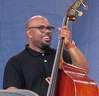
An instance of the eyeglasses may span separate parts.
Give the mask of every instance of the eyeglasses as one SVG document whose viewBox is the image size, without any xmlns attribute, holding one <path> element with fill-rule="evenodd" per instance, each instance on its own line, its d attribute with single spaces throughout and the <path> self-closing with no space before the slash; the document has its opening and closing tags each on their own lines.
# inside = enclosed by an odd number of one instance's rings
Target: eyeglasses
<svg viewBox="0 0 99 96">
<path fill-rule="evenodd" d="M 50 26 L 46 27 L 42 25 L 41 26 L 35 27 L 29 27 L 29 29 L 34 28 L 36 28 L 40 30 L 41 33 L 42 31 L 42 33 L 46 31 L 46 29 L 47 29 L 52 32 L 53 32 L 54 28 L 55 27 Z"/>
</svg>

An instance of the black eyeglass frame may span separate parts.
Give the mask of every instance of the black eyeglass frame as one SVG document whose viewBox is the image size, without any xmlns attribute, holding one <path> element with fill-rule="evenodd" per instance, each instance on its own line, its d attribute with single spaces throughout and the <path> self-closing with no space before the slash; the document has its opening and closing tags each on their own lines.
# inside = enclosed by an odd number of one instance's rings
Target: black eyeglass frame
<svg viewBox="0 0 99 96">
<path fill-rule="evenodd" d="M 42 25 L 41 26 L 35 27 L 29 27 L 29 29 L 34 28 L 36 28 L 40 30 L 42 32 L 40 29 L 44 29 L 43 28 L 46 30 L 47 29 L 53 32 L 54 28 L 55 27 L 50 26 L 46 27 Z"/>
</svg>

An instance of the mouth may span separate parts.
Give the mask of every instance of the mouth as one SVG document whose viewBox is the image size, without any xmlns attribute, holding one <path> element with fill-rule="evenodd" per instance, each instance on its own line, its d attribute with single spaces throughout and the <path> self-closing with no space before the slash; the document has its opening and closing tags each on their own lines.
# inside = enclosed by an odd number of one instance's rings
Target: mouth
<svg viewBox="0 0 99 96">
<path fill-rule="evenodd" d="M 45 36 L 47 37 L 44 37 L 44 40 L 48 42 L 48 41 L 52 41 L 51 40 L 49 36 Z"/>
</svg>

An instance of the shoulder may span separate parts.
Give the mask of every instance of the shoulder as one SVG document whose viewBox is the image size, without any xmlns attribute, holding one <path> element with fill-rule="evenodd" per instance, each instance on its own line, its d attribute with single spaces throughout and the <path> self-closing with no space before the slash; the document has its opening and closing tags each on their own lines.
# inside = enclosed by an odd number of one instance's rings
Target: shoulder
<svg viewBox="0 0 99 96">
<path fill-rule="evenodd" d="M 69 52 L 65 49 L 63 49 L 63 52 L 69 54 Z"/>
<path fill-rule="evenodd" d="M 54 48 L 49 48 L 53 51 L 56 52 L 56 49 Z"/>
<path fill-rule="evenodd" d="M 65 49 L 63 49 L 63 54 L 69 54 L 69 52 Z M 56 53 L 57 49 L 53 48 L 50 48 L 52 52 Z"/>
<path fill-rule="evenodd" d="M 51 53 L 57 54 L 56 53 L 56 49 L 54 48 L 50 48 Z"/>
<path fill-rule="evenodd" d="M 70 57 L 70 56 L 69 52 L 65 49 L 63 49 L 63 56 L 71 58 Z"/>
<path fill-rule="evenodd" d="M 27 52 L 26 53 L 26 49 L 24 49 L 24 50 L 15 55 L 10 58 L 9 59 L 7 62 L 7 66 L 8 64 L 12 65 L 13 63 L 13 65 L 21 63 L 22 58 L 24 57 Z"/>
<path fill-rule="evenodd" d="M 67 63 L 72 64 L 72 62 L 71 57 L 69 53 L 65 48 L 63 51 L 63 60 Z"/>
</svg>

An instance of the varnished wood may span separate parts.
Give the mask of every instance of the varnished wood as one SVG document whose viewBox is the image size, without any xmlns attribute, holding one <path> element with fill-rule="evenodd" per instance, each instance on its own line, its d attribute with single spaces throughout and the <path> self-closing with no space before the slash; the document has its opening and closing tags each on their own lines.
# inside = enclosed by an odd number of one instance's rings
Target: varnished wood
<svg viewBox="0 0 99 96">
<path fill-rule="evenodd" d="M 99 92 L 97 83 L 92 79 L 88 77 L 84 69 L 79 68 L 69 64 L 67 64 L 63 61 L 60 62 L 63 63 L 62 68 L 63 69 L 59 69 L 58 74 L 57 80 L 56 83 L 55 91 L 54 96 L 99 96 Z"/>
</svg>

